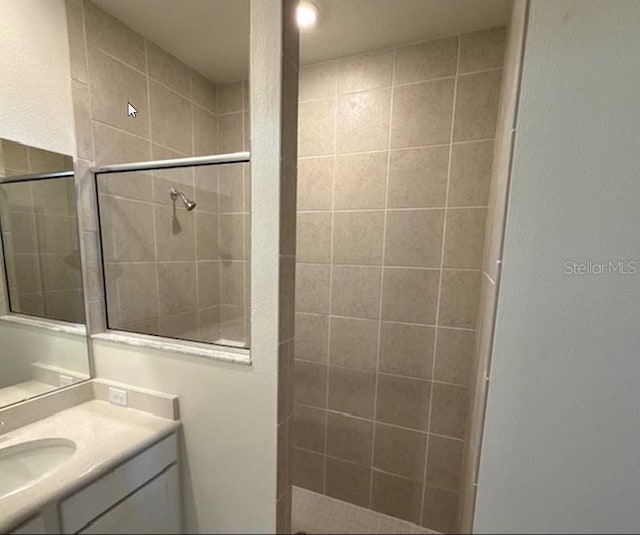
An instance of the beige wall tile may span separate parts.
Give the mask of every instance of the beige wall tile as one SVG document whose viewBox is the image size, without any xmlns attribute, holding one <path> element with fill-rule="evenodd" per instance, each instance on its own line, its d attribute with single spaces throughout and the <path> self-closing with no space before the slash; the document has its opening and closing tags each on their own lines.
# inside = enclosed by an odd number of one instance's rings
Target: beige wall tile
<svg viewBox="0 0 640 535">
<path fill-rule="evenodd" d="M 218 115 L 218 153 L 224 153 L 238 152 L 243 150 L 243 113 L 232 113 L 224 115 Z"/>
<path fill-rule="evenodd" d="M 431 486 L 459 491 L 460 485 L 464 445 L 464 441 L 458 440 L 432 435 L 430 435 L 429 440 L 428 463 L 426 475 L 426 484 Z"/>
<path fill-rule="evenodd" d="M 291 256 L 281 256 L 279 263 L 279 295 L 278 299 L 279 311 L 278 317 L 279 325 L 279 337 L 280 341 L 284 341 L 292 339 L 295 334 L 294 328 L 295 320 L 295 257 Z M 250 268 L 249 264 L 245 262 L 245 266 Z M 293 352 L 293 341 L 292 343 L 292 354 Z"/>
<path fill-rule="evenodd" d="M 331 260 L 331 232 L 332 216 L 331 212 L 299 212 L 297 216 L 296 245 L 296 258 L 298 262 L 321 263 L 329 263 Z"/>
<path fill-rule="evenodd" d="M 431 393 L 431 383 L 427 381 L 409 378 L 379 374 L 378 379 L 378 389 L 376 401 L 376 420 L 386 423 L 426 431 L 428 423 L 429 411 L 429 400 Z"/>
<path fill-rule="evenodd" d="M 486 208 L 471 208 L 464 209 L 447 210 L 447 215 L 445 245 L 444 250 L 444 267 L 453 268 L 482 268 L 483 247 L 485 228 Z"/>
<path fill-rule="evenodd" d="M 449 185 L 448 206 L 486 206 L 488 202 L 493 156 L 493 141 L 483 141 L 454 144 L 452 150 L 451 175 Z"/>
<path fill-rule="evenodd" d="M 340 95 L 338 99 L 336 142 L 337 152 L 341 153 L 383 149 L 387 148 L 388 140 L 390 99 L 391 93 L 390 89 L 378 89 Z"/>
<path fill-rule="evenodd" d="M 233 246 L 228 249 L 226 248 L 230 243 L 235 243 L 238 241 L 237 234 L 242 232 L 232 224 L 226 226 L 227 221 L 221 218 L 220 236 L 218 233 L 218 220 L 216 216 L 206 213 L 194 213 L 196 234 L 195 251 L 197 259 L 202 260 L 214 260 L 221 257 L 226 258 L 241 259 L 241 253 L 239 251 L 237 257 L 232 252 L 242 250 L 242 244 Z M 229 236 L 230 232 L 234 233 L 233 237 Z M 221 226 L 224 220 L 225 226 Z M 224 247 L 224 256 L 222 253 Z M 231 249 L 232 253 L 228 253 Z"/>
<path fill-rule="evenodd" d="M 295 399 L 295 403 L 324 408 L 326 407 L 327 387 L 327 365 L 297 360 L 294 362 Z"/>
<path fill-rule="evenodd" d="M 347 318 L 340 318 L 332 317 L 331 322 L 331 334 L 329 360 L 330 364 L 375 371 L 377 358 L 378 336 L 378 321 Z"/>
<path fill-rule="evenodd" d="M 150 142 L 137 136 L 131 135 L 113 128 L 94 122 L 93 125 L 93 130 L 95 150 L 95 165 L 107 165 L 119 163 L 124 163 L 144 161 L 151 159 L 151 146 Z"/>
<path fill-rule="evenodd" d="M 372 500 L 371 504 L 373 510 L 415 523 L 419 522 L 420 510 L 420 503 L 422 496 L 422 484 L 411 480 L 375 471 L 373 473 Z"/>
<path fill-rule="evenodd" d="M 197 265 L 198 297 L 198 304 L 199 308 L 217 306 L 220 302 L 219 290 L 220 286 L 219 263 L 216 261 L 206 261 L 198 260 Z"/>
<path fill-rule="evenodd" d="M 36 217 L 34 213 L 22 213 L 16 212 L 10 214 L 9 221 L 10 221 L 13 250 L 14 253 L 37 253 Z"/>
<path fill-rule="evenodd" d="M 219 168 L 216 166 L 201 166 L 194 169 L 194 176 L 195 188 L 194 199 L 197 203 L 197 210 L 214 213 L 218 213 L 219 191 L 219 185 L 218 178 Z"/>
<path fill-rule="evenodd" d="M 45 214 L 36 214 L 36 235 L 38 242 L 38 250 L 42 253 L 78 253 L 78 219 L 72 216 L 61 216 Z M 16 241 L 24 243 L 21 239 Z"/>
<path fill-rule="evenodd" d="M 387 175 L 387 162 L 388 156 L 386 152 L 369 153 L 342 155 L 337 156 L 335 162 L 334 209 L 356 209 L 385 208 L 385 195 Z"/>
<path fill-rule="evenodd" d="M 296 271 L 296 310 L 300 312 L 329 313 L 329 289 L 330 267 L 327 265 L 298 264 Z"/>
<path fill-rule="evenodd" d="M 152 204 L 104 195 L 100 195 L 100 212 L 102 232 L 102 245 L 105 262 L 140 261 L 155 261 L 154 232 L 154 208 Z"/>
<path fill-rule="evenodd" d="M 222 214 L 219 218 L 219 246 L 220 258 L 224 259 L 241 260 L 245 258 L 244 229 L 244 216 L 239 214 Z M 207 214 L 197 214 L 199 220 L 212 221 L 205 226 L 211 229 L 214 217 Z M 200 235 L 198 239 L 200 243 Z M 212 237 L 211 240 L 216 239 Z"/>
<path fill-rule="evenodd" d="M 459 72 L 464 73 L 489 69 L 502 68 L 504 59 L 504 55 L 506 36 L 506 28 L 500 27 L 461 35 L 459 67 Z"/>
<path fill-rule="evenodd" d="M 382 322 L 381 333 L 379 363 L 379 372 L 429 379 L 432 375 L 433 359 L 433 350 L 435 334 L 435 329 L 431 327 L 386 322 Z"/>
<path fill-rule="evenodd" d="M 314 158 L 307 158 L 298 160 L 297 210 L 314 210 L 331 209 L 332 205 L 332 192 L 334 159 L 331 155 L 330 157 Z"/>
<path fill-rule="evenodd" d="M 154 318 L 158 316 L 158 307 L 156 269 L 155 263 L 138 263 L 134 264 L 121 264 L 108 266 L 107 273 L 107 304 L 111 302 L 109 291 L 111 284 L 117 292 L 116 303 L 118 303 L 118 321 L 122 324 Z M 146 295 L 146 299 L 139 299 L 140 294 Z"/>
<path fill-rule="evenodd" d="M 10 168 L 16 170 L 22 170 L 27 171 L 29 170 L 28 151 L 27 146 L 19 143 L 8 140 L 3 140 L 2 145 L 4 164 L 5 168 Z"/>
<path fill-rule="evenodd" d="M 245 211 L 243 193 L 243 170 L 241 165 L 223 165 L 218 168 L 219 178 L 219 209 L 220 213 L 237 213 Z"/>
<path fill-rule="evenodd" d="M 155 221 L 155 230 L 157 254 L 157 260 L 195 260 L 195 235 L 194 212 L 188 212 L 183 208 L 175 208 L 166 206 L 154 205 Z"/>
<path fill-rule="evenodd" d="M 328 356 L 328 338 L 329 320 L 328 316 L 298 313 L 297 312 L 295 322 L 295 357 L 301 359 L 322 362 L 327 362 Z"/>
<path fill-rule="evenodd" d="M 437 434 L 461 439 L 465 438 L 465 434 L 469 409 L 469 389 L 465 387 L 446 384 L 436 382 L 433 385 L 433 391 L 431 417 L 430 432 Z"/>
<path fill-rule="evenodd" d="M 441 80 L 403 86 L 395 88 L 394 95 L 391 140 L 391 147 L 398 148 L 446 143 L 450 140 L 450 134 L 454 84 L 453 79 Z"/>
<path fill-rule="evenodd" d="M 380 265 L 382 260 L 382 252 L 384 221 L 384 211 L 374 212 L 338 212 L 334 213 L 333 246 L 333 262 L 337 264 L 361 264 Z"/>
<path fill-rule="evenodd" d="M 108 14 L 91 2 L 86 1 L 83 3 L 86 29 L 86 37 L 88 44 L 101 49 L 113 56 L 141 71 L 145 71 L 145 58 L 144 39 L 141 35 L 136 33 L 115 18 Z"/>
<path fill-rule="evenodd" d="M 298 111 L 299 115 L 298 124 L 298 154 L 300 157 L 309 156 L 320 156 L 332 154 L 334 150 L 335 128 L 336 99 L 328 99 L 313 101 L 304 103 L 300 103 Z"/>
<path fill-rule="evenodd" d="M 367 467 L 352 463 L 330 458 L 326 458 L 326 494 L 332 497 L 360 506 L 367 507 L 369 503 L 369 497 L 371 470 Z"/>
<path fill-rule="evenodd" d="M 412 267 L 439 267 L 442 253 L 442 239 L 444 220 L 444 210 L 405 210 L 388 212 L 387 217 L 385 243 L 385 255 L 384 259 L 385 265 Z"/>
<path fill-rule="evenodd" d="M 198 309 L 197 312 L 198 339 L 202 341 L 211 342 L 217 341 L 220 337 L 220 311 L 219 307 L 215 306 L 213 307 Z"/>
<path fill-rule="evenodd" d="M 192 340 L 197 340 L 199 336 L 197 321 L 197 311 L 191 311 L 163 317 L 159 319 L 159 332 L 162 336 Z"/>
<path fill-rule="evenodd" d="M 374 89 L 378 88 L 391 86 L 393 71 L 393 49 L 368 54 L 349 57 L 338 61 L 338 92 L 341 93 Z"/>
<path fill-rule="evenodd" d="M 147 57 L 148 76 L 176 91 L 187 98 L 191 98 L 191 84 L 189 68 L 183 63 L 173 56 L 149 40 L 145 40 Z"/>
<path fill-rule="evenodd" d="M 192 121 L 191 106 L 188 100 L 155 82 L 149 81 L 151 124 L 151 139 L 155 142 L 189 155 L 193 154 L 192 137 Z"/>
<path fill-rule="evenodd" d="M 217 113 L 221 114 L 242 111 L 243 109 L 243 81 L 237 81 L 229 83 L 218 84 L 217 89 Z"/>
<path fill-rule="evenodd" d="M 424 494 L 423 516 L 422 525 L 430 529 L 444 533 L 456 533 L 459 494 L 457 492 L 426 486 Z"/>
<path fill-rule="evenodd" d="M 423 81 L 454 75 L 456 71 L 456 67 L 458 43 L 458 36 L 399 47 L 396 52 L 396 61 L 395 84 Z"/>
<path fill-rule="evenodd" d="M 473 331 L 458 330 L 443 328 L 439 328 L 437 341 L 435 371 L 435 379 L 439 381 L 464 385 L 469 386 L 471 377 L 473 354 L 474 350 L 475 334 Z"/>
<path fill-rule="evenodd" d="M 327 416 L 327 455 L 367 466 L 371 464 L 371 457 L 373 434 L 373 422 L 340 414 L 329 412 Z"/>
<path fill-rule="evenodd" d="M 325 440 L 327 428 L 326 423 L 326 410 L 300 405 L 296 405 L 294 413 L 294 445 L 297 447 L 321 453 L 325 452 Z"/>
<path fill-rule="evenodd" d="M 412 149 L 392 151 L 390 157 L 388 196 L 388 208 L 413 208 L 444 207 L 445 201 L 449 153 L 448 147 L 432 147 L 428 148 Z"/>
<path fill-rule="evenodd" d="M 460 141 L 478 139 L 493 138 L 495 134 L 501 79 L 501 71 L 490 71 L 480 73 L 460 76 L 458 82 L 454 123 L 454 141 Z"/>
<path fill-rule="evenodd" d="M 443 271 L 440 303 L 439 324 L 443 326 L 468 328 L 475 329 L 479 298 L 480 273 L 476 271 Z"/>
<path fill-rule="evenodd" d="M 301 102 L 314 99 L 333 97 L 336 93 L 336 70 L 337 62 L 333 61 L 331 62 L 302 66 L 300 67 L 299 88 L 299 98 Z"/>
<path fill-rule="evenodd" d="M 380 282 L 381 272 L 380 268 L 368 267 L 335 266 L 333 269 L 331 314 L 372 319 L 379 317 Z"/>
<path fill-rule="evenodd" d="M 220 304 L 243 306 L 244 302 L 244 272 L 245 266 L 244 262 L 232 261 L 220 261 Z"/>
<path fill-rule="evenodd" d="M 208 155 L 218 153 L 218 122 L 216 116 L 212 113 L 196 105 L 192 105 L 193 121 L 193 139 L 194 147 L 193 151 L 194 155 Z"/>
<path fill-rule="evenodd" d="M 384 275 L 382 309 L 382 319 L 393 321 L 404 321 L 412 323 L 434 324 L 436 315 L 437 287 L 440 273 L 436 270 L 389 268 L 384 268 Z"/>
<path fill-rule="evenodd" d="M 383 424 L 376 423 L 373 467 L 420 482 L 423 480 L 427 437 L 426 433 L 401 428 Z"/>
<path fill-rule="evenodd" d="M 144 137 L 149 137 L 149 124 L 148 119 L 150 111 L 148 106 L 147 89 L 147 79 L 143 74 L 113 58 L 94 47 L 89 47 L 88 53 L 89 59 L 89 88 L 91 100 L 91 115 L 93 119 Z M 128 101 L 132 103 L 139 112 L 139 116 L 133 119 L 126 114 Z"/>
<path fill-rule="evenodd" d="M 42 290 L 41 281 L 41 276 L 39 267 L 38 254 L 20 254 L 16 253 L 13 257 L 13 262 L 15 270 L 14 275 L 17 288 L 20 294 L 39 292 Z"/>
<path fill-rule="evenodd" d="M 216 93 L 216 86 L 208 80 L 195 71 L 191 71 L 192 97 L 194 102 L 212 112 L 216 112 L 216 102 L 217 98 Z"/>
<path fill-rule="evenodd" d="M 372 419 L 374 412 L 374 395 L 376 378 L 373 372 L 333 366 L 329 366 L 329 382 L 328 405 L 329 409 L 359 417 Z"/>
<path fill-rule="evenodd" d="M 160 262 L 157 264 L 158 280 L 159 308 L 159 315 L 162 316 L 173 314 L 184 311 L 190 311 L 196 308 L 197 297 L 195 262 L 176 262 L 168 263 Z"/>
<path fill-rule="evenodd" d="M 296 486 L 320 493 L 324 493 L 324 467 L 325 461 L 324 456 L 296 448 L 294 448 L 293 463 L 293 467 L 294 477 L 293 482 Z"/>
<path fill-rule="evenodd" d="M 74 120 L 77 152 L 79 157 L 93 160 L 94 156 L 91 120 L 91 112 L 89 98 L 89 90 L 87 85 L 72 79 L 72 94 L 74 113 Z"/>
</svg>

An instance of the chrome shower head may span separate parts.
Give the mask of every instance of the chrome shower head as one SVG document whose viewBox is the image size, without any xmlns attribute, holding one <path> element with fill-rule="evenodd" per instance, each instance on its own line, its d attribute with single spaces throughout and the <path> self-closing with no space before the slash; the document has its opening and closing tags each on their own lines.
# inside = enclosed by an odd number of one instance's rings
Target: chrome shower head
<svg viewBox="0 0 640 535">
<path fill-rule="evenodd" d="M 179 191 L 174 188 L 172 188 L 169 193 L 172 200 L 177 200 L 175 199 L 180 198 L 186 207 L 187 211 L 192 211 L 196 206 L 196 202 L 192 201 L 186 197 L 183 193 Z"/>
</svg>

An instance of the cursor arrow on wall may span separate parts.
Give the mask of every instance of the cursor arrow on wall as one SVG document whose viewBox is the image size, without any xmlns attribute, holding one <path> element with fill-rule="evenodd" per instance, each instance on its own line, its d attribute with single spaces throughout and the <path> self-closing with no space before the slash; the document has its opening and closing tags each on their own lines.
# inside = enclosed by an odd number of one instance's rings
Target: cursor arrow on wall
<svg viewBox="0 0 640 535">
<path fill-rule="evenodd" d="M 127 107 L 127 115 L 135 118 L 138 111 L 130 102 L 128 102 Z"/>
</svg>

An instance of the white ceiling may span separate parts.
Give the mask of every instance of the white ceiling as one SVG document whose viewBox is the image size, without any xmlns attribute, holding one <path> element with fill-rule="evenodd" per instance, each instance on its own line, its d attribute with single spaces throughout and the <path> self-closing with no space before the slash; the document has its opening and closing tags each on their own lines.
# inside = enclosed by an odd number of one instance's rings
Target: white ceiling
<svg viewBox="0 0 640 535">
<path fill-rule="evenodd" d="M 318 24 L 314 27 L 301 33 L 301 62 L 305 64 L 322 61 L 405 43 L 431 39 L 452 34 L 508 24 L 512 0 L 313 0 L 319 10 Z M 248 70 L 249 38 L 249 1 L 244 0 L 92 0 L 97 4 L 132 28 L 164 48 L 212 81 L 228 81 L 246 78 Z"/>
</svg>

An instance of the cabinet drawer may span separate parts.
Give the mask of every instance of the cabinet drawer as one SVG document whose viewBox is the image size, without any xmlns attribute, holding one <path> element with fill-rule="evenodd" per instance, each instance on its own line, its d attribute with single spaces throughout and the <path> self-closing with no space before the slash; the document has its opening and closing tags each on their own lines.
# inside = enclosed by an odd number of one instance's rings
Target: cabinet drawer
<svg viewBox="0 0 640 535">
<path fill-rule="evenodd" d="M 78 535 L 109 534 L 113 535 L 136 534 L 177 534 L 181 532 L 181 523 L 179 503 L 180 499 L 177 468 L 175 464 L 166 470 L 84 528 Z"/>
<path fill-rule="evenodd" d="M 104 476 L 75 493 L 60 504 L 60 514 L 63 533 L 75 533 L 108 509 L 151 479 L 177 460 L 177 440 L 176 435 L 172 434 L 139 454 L 118 466 Z"/>
</svg>

